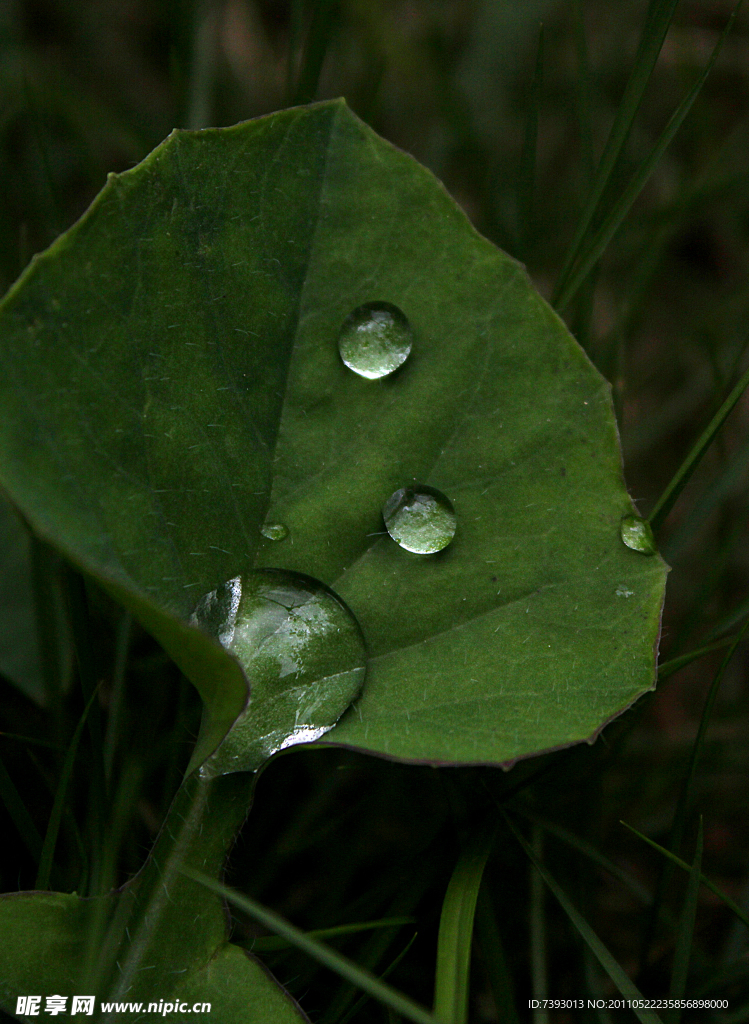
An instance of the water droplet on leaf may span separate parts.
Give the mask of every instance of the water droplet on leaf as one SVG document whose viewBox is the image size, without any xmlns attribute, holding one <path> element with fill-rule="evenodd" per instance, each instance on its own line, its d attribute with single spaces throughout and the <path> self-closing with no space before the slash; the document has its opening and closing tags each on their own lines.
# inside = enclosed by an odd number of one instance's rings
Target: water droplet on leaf
<svg viewBox="0 0 749 1024">
<path fill-rule="evenodd" d="M 356 308 L 346 319 L 341 328 L 338 343 L 340 355 L 345 365 L 358 374 L 368 379 L 377 379 L 390 374 L 405 362 L 411 352 L 413 337 L 412 330 L 407 318 L 397 306 L 386 302 L 370 302 Z"/>
<path fill-rule="evenodd" d="M 383 506 L 383 517 L 388 533 L 403 549 L 420 554 L 433 554 L 447 547 L 453 539 L 456 528 L 456 517 L 452 505 L 445 495 L 431 487 L 420 485 L 413 488 L 402 488 L 395 492 Z"/>
<path fill-rule="evenodd" d="M 275 569 L 258 570 L 230 580 L 198 602 L 192 621 L 220 641 L 240 661 L 250 683 L 250 699 L 246 710 L 241 714 L 217 750 L 200 769 L 204 777 L 245 770 L 256 770 L 271 755 L 290 746 L 317 739 L 331 729 L 361 690 L 365 674 L 366 652 L 361 630 L 351 611 L 329 588 L 311 577 Z"/>
<path fill-rule="evenodd" d="M 262 525 L 260 533 L 267 539 L 273 541 L 279 541 L 283 540 L 288 536 L 289 532 L 288 528 L 284 524 L 278 523 L 269 523 Z"/>
<path fill-rule="evenodd" d="M 621 522 L 620 533 L 622 541 L 628 548 L 646 555 L 653 555 L 656 551 L 656 545 L 650 524 L 645 520 L 632 514 L 623 518 Z"/>
</svg>

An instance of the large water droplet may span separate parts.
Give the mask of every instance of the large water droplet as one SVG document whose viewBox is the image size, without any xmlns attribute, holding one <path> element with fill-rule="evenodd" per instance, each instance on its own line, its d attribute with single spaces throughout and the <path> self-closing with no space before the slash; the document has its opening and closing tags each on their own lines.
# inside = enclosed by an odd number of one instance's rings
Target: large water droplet
<svg viewBox="0 0 749 1024">
<path fill-rule="evenodd" d="M 249 704 L 219 747 L 200 771 L 207 778 L 234 771 L 255 770 L 271 755 L 289 746 L 317 739 L 333 727 L 361 690 L 365 674 L 366 652 L 360 626 L 346 605 L 328 588 L 309 576 L 273 569 L 255 571 L 233 579 L 199 600 L 192 621 L 207 631 L 235 655 L 247 674 L 251 691 Z"/>
<path fill-rule="evenodd" d="M 657 549 L 650 524 L 642 518 L 632 515 L 628 515 L 622 519 L 620 529 L 621 539 L 628 548 L 646 555 L 654 555 Z"/>
<path fill-rule="evenodd" d="M 413 338 L 411 327 L 407 318 L 397 306 L 386 302 L 370 302 L 356 308 L 346 319 L 341 328 L 338 342 L 340 355 L 345 365 L 361 376 L 370 379 L 381 378 L 391 373 L 405 362 L 411 351 Z"/>
<path fill-rule="evenodd" d="M 388 533 L 403 549 L 420 554 L 433 554 L 447 547 L 453 539 L 456 528 L 456 516 L 452 505 L 445 495 L 431 487 L 421 485 L 411 488 L 400 488 L 388 499 L 383 507 L 382 514 Z"/>
<path fill-rule="evenodd" d="M 289 532 L 288 528 L 283 523 L 267 523 L 262 526 L 260 533 L 267 539 L 273 541 L 279 541 L 283 540 L 288 536 Z"/>
</svg>

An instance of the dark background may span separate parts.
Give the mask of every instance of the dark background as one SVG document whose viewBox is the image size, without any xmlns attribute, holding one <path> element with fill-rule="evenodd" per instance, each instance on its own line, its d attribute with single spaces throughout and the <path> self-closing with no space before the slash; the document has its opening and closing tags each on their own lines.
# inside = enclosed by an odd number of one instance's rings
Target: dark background
<svg viewBox="0 0 749 1024">
<path fill-rule="evenodd" d="M 550 294 L 633 62 L 647 7 L 642 1 L 360 0 L 305 4 L 266 0 L 5 0 L 0 7 L 0 292 L 10 285 L 30 259 L 79 217 L 112 172 L 131 167 L 176 127 L 226 126 L 301 100 L 342 96 L 375 130 L 432 168 L 483 234 L 525 262 L 540 292 Z M 562 824 L 641 886 L 641 897 L 579 849 L 536 826 L 535 841 L 550 869 L 646 996 L 667 993 L 674 929 L 662 920 L 643 954 L 643 938 L 662 859 L 618 823 L 622 819 L 664 844 L 705 698 L 723 651 L 691 663 L 607 730 L 595 745 L 527 762 L 512 770 L 410 768 L 336 750 L 293 752 L 274 761 L 259 779 L 255 806 L 230 862 L 227 879 L 307 929 L 403 913 L 417 923 L 337 942 L 345 952 L 380 973 L 416 938 L 388 980 L 429 1005 L 440 904 L 463 838 L 506 806 L 530 837 L 530 814 Z M 615 391 L 628 487 L 646 514 L 748 361 L 749 16 L 742 12 L 699 99 L 587 286 L 564 316 Z M 749 611 L 749 404 L 741 400 L 658 537 L 670 574 L 661 650 L 665 661 L 730 633 Z M 115 762 L 118 799 L 107 824 L 120 884 L 141 866 L 186 763 L 199 717 L 198 698 L 147 636 L 134 627 L 127 646 L 126 695 Z M 532 992 L 577 998 L 615 992 L 552 897 L 533 885 L 527 858 L 505 829 L 498 838 L 486 877 L 522 1021 Z M 740 647 L 724 677 L 697 773 L 682 855 L 691 861 L 698 814 L 704 815 L 704 872 L 743 906 L 749 904 L 747 789 L 749 706 L 746 651 Z M 609 204 L 652 146 L 706 61 L 733 7 L 722 0 L 682 0 L 610 191 Z M 728 998 L 733 1020 L 749 1020 L 749 973 L 744 932 L 714 894 L 702 888 L 688 991 Z M 60 751 L 0 736 L 0 757 L 43 835 L 60 766 Z M 55 721 L 0 678 L 0 729 L 66 746 L 83 705 L 75 680 Z M 341 1021 L 347 1004 L 336 979 L 298 955 L 278 953 L 267 960 L 314 1021 Z M 55 886 L 77 890 L 86 871 L 86 846 L 95 831 L 83 749 L 58 850 Z M 85 594 L 103 717 L 111 710 L 120 612 L 89 585 Z M 3 890 L 33 886 L 35 870 L 11 820 L 0 806 Z M 480 949 L 473 971 L 472 1022 L 500 1021 Z M 665 908 L 678 916 L 686 877 L 678 872 L 665 889 Z M 385 1010 L 369 1002 L 354 1020 L 387 1021 Z M 592 1014 L 551 1013 L 550 1021 L 608 1019 Z M 235 938 L 251 942 L 253 926 L 238 919 Z"/>
</svg>

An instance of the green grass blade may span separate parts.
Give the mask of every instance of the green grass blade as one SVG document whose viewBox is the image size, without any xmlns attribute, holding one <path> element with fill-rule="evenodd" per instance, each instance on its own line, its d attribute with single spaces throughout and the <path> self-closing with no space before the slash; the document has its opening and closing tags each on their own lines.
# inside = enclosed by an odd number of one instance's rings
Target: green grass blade
<svg viewBox="0 0 749 1024">
<path fill-rule="evenodd" d="M 502 941 L 492 902 L 485 884 L 480 889 L 476 911 L 476 934 L 494 1000 L 498 1020 L 505 1024 L 519 1024 L 516 1008 L 513 981 L 507 964 Z"/>
<path fill-rule="evenodd" d="M 682 838 L 688 808 L 691 797 L 691 791 L 698 761 L 701 754 L 713 707 L 725 672 L 749 626 L 749 619 L 747 619 L 725 656 L 711 684 L 703 709 L 697 734 L 691 750 L 689 763 L 674 818 L 669 846 L 674 853 L 678 853 Z"/>
<path fill-rule="evenodd" d="M 529 910 L 530 954 L 531 986 L 532 997 L 541 1003 L 541 1008 L 534 1010 L 534 1024 L 549 1024 L 549 1014 L 545 1006 L 545 1000 L 549 997 L 548 986 L 547 951 L 545 892 L 543 877 L 532 863 L 531 867 Z M 534 824 L 532 835 L 532 850 L 539 863 L 543 856 L 543 834 L 540 828 Z"/>
<path fill-rule="evenodd" d="M 658 668 L 658 683 L 663 682 L 682 668 L 703 657 L 717 650 L 723 649 L 736 641 L 738 635 L 732 635 L 693 650 L 661 664 Z M 741 617 L 745 616 L 749 610 L 749 601 L 747 606 Z"/>
<path fill-rule="evenodd" d="M 407 997 L 355 963 L 288 922 L 279 915 L 249 897 L 235 892 L 205 874 L 183 867 L 179 871 L 242 910 L 269 930 L 286 939 L 294 946 L 340 976 L 347 979 L 363 991 L 416 1024 L 437 1024 L 439 1019 Z"/>
<path fill-rule="evenodd" d="M 384 980 L 394 971 L 410 950 L 417 937 L 418 932 L 414 934 L 401 952 L 397 955 L 380 975 L 380 980 Z M 370 998 L 370 997 L 364 993 L 340 1020 L 339 1024 L 348 1024 L 349 1021 L 354 1018 Z"/>
<path fill-rule="evenodd" d="M 48 705 L 55 716 L 58 732 L 60 725 L 64 684 L 61 668 L 61 653 L 63 641 L 61 636 L 55 597 L 56 584 L 59 580 L 60 567 L 59 556 L 30 531 L 31 547 L 31 574 L 36 625 L 41 665 Z"/>
<path fill-rule="evenodd" d="M 41 852 L 35 886 L 37 890 L 48 890 L 54 853 L 65 804 L 66 795 L 78 750 L 79 741 L 90 710 L 97 695 L 98 695 L 98 685 L 91 695 L 78 723 L 64 760 Z"/>
<path fill-rule="evenodd" d="M 736 902 L 706 876 L 701 873 L 700 878 L 701 883 L 718 897 L 743 925 L 749 928 L 749 917 Z M 622 825 L 676 866 L 687 872 L 691 871 L 690 865 L 671 851 L 652 840 L 624 821 L 619 821 Z"/>
<path fill-rule="evenodd" d="M 450 879 L 443 903 L 440 921 L 437 952 L 434 1011 L 438 1019 L 454 1024 L 466 1024 L 468 1016 L 469 979 L 474 917 L 481 881 L 493 840 L 493 833 L 489 836 L 483 835 L 472 841 L 461 855 Z"/>
<path fill-rule="evenodd" d="M 714 48 L 706 66 L 693 87 L 674 113 L 650 154 L 642 163 L 594 236 L 588 247 L 575 263 L 569 274 L 567 282 L 556 299 L 556 308 L 561 310 L 566 307 L 596 264 L 616 233 L 691 109 L 717 59 L 726 38 L 732 27 L 743 0 L 739 0 Z"/>
<path fill-rule="evenodd" d="M 569 918 L 575 928 L 613 982 L 618 990 L 625 998 L 640 1001 L 644 998 L 636 986 L 571 902 L 565 893 L 535 855 L 532 848 L 512 822 L 506 817 L 510 829 L 517 840 Z M 661 1020 L 653 1011 L 639 1007 L 635 1004 L 632 1009 L 641 1024 L 662 1024 Z"/>
<path fill-rule="evenodd" d="M 306 933 L 309 937 L 317 939 L 326 939 L 383 928 L 398 927 L 408 924 L 414 924 L 417 920 L 412 917 L 397 917 L 371 921 L 361 922 L 321 929 L 312 930 Z M 250 941 L 245 945 L 254 953 L 263 953 L 274 952 L 289 948 L 293 945 L 286 939 L 279 936 L 261 936 Z"/>
<path fill-rule="evenodd" d="M 565 828 L 534 813 L 519 809 L 517 812 L 571 848 L 576 850 L 588 859 L 595 863 L 620 882 L 636 899 L 648 906 L 652 901 L 652 895 L 639 881 L 616 865 L 590 844 Z"/>
<path fill-rule="evenodd" d="M 408 882 L 388 905 L 386 916 L 407 916 L 412 915 L 427 891 L 436 882 L 437 862 L 433 860 L 426 860 L 420 866 L 418 872 L 412 874 Z M 357 962 L 372 973 L 383 974 L 379 966 L 400 933 L 395 929 L 383 929 L 373 932 L 357 954 Z M 341 1019 L 346 1015 L 358 998 L 358 989 L 348 981 L 342 981 L 320 1020 L 320 1024 L 340 1024 Z"/>
<path fill-rule="evenodd" d="M 522 250 L 525 254 L 531 246 L 534 235 L 534 197 L 536 173 L 537 148 L 539 115 L 543 78 L 544 29 L 541 23 L 539 30 L 537 53 L 526 122 L 520 169 L 520 237 Z"/>
<path fill-rule="evenodd" d="M 59 751 L 63 751 L 64 747 L 54 742 L 24 735 L 0 731 L 0 738 L 19 742 L 25 745 L 39 746 Z"/>
<path fill-rule="evenodd" d="M 570 246 L 552 298 L 552 304 L 557 305 L 559 298 L 565 291 L 571 271 L 576 263 L 591 224 L 598 213 L 602 197 L 631 130 L 633 123 L 671 22 L 678 0 L 651 0 L 637 55 L 591 187 L 591 192 Z"/>
<path fill-rule="evenodd" d="M 652 529 L 656 533 L 664 521 L 704 455 L 712 443 L 716 435 L 735 406 L 749 383 L 749 369 L 747 369 L 713 417 L 668 485 L 648 517 Z"/>
<path fill-rule="evenodd" d="M 749 615 L 749 598 L 740 602 L 734 609 L 716 623 L 707 633 L 706 638 L 709 642 L 714 641 L 723 645 L 732 642 L 735 637 L 730 635 L 728 638 L 723 638 L 719 641 L 715 639 L 728 630 L 735 626 L 743 620 Z"/>
<path fill-rule="evenodd" d="M 314 6 L 314 11 L 305 48 L 303 63 L 291 104 L 296 105 L 309 103 L 315 100 L 321 71 L 338 16 L 338 0 L 317 0 Z"/>
<path fill-rule="evenodd" d="M 0 759 L 0 795 L 11 818 L 32 857 L 37 864 L 40 860 L 42 849 L 42 839 L 24 803 L 2 761 Z"/>
<path fill-rule="evenodd" d="M 294 93 L 294 85 L 297 69 L 298 52 L 301 40 L 304 11 L 304 0 L 291 0 L 289 11 L 289 19 L 287 53 L 286 74 L 286 106 L 292 102 Z"/>
<path fill-rule="evenodd" d="M 684 999 L 686 990 L 701 876 L 701 865 L 703 845 L 703 822 L 700 816 L 695 854 L 690 873 L 686 894 L 677 932 L 677 938 L 673 961 L 669 992 L 669 998 L 680 1000 Z M 681 1009 L 675 1007 L 666 1017 L 668 1024 L 679 1024 L 681 1017 Z"/>
<path fill-rule="evenodd" d="M 692 787 L 697 765 L 702 749 L 712 710 L 726 669 L 749 626 L 748 618 L 741 631 L 732 644 L 713 679 L 704 706 L 697 735 L 691 749 L 689 762 L 682 785 L 669 836 L 668 849 L 676 855 L 681 846 L 691 798 Z M 655 927 L 663 900 L 671 878 L 671 865 L 667 863 L 661 872 L 656 890 L 655 896 L 645 928 L 641 956 L 642 967 L 646 964 L 655 933 Z"/>
<path fill-rule="evenodd" d="M 195 0 L 192 12 L 192 48 L 188 88 L 187 114 L 185 127 L 191 130 L 199 130 L 210 126 L 213 119 L 213 95 L 219 45 L 219 29 L 220 8 L 216 0 Z"/>
<path fill-rule="evenodd" d="M 586 185 L 591 185 L 595 172 L 595 163 L 592 126 L 593 122 L 591 94 L 591 80 L 589 58 L 585 29 L 582 0 L 574 0 L 575 14 L 575 39 L 577 55 L 576 101 L 581 153 Z"/>
<path fill-rule="evenodd" d="M 108 782 L 111 780 L 114 758 L 119 737 L 124 697 L 126 671 L 132 633 L 132 615 L 125 610 L 118 623 L 115 649 L 115 657 L 107 726 L 103 743 L 103 755 L 105 776 Z"/>
</svg>

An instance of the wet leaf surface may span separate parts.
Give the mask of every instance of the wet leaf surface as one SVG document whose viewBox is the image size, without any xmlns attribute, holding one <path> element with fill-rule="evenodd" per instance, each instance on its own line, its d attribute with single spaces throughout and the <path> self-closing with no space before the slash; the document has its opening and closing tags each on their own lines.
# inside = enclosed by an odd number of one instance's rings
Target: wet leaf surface
<svg viewBox="0 0 749 1024">
<path fill-rule="evenodd" d="M 325 739 L 393 757 L 444 762 L 503 762 L 590 737 L 652 685 L 666 566 L 623 545 L 619 525 L 634 510 L 623 483 L 619 447 L 608 387 L 516 262 L 483 240 L 429 172 L 373 134 L 339 102 L 294 109 L 230 129 L 174 134 L 137 168 L 111 180 L 86 216 L 31 266 L 0 308 L 0 480 L 39 533 L 107 586 L 157 637 L 199 688 L 208 713 L 194 764 L 209 754 L 245 705 L 247 687 L 236 661 L 188 622 L 200 597 L 249 569 L 273 567 L 306 574 L 335 589 L 358 618 L 370 655 L 363 695 Z M 414 344 L 404 364 L 382 379 L 364 379 L 344 365 L 339 352 L 340 331 L 353 311 L 372 303 L 396 307 L 407 318 Z M 450 546 L 434 555 L 411 554 L 386 535 L 381 509 L 393 492 L 416 484 L 439 489 L 453 506 L 458 526 Z M 278 524 L 289 532 L 281 541 L 266 536 Z"/>
</svg>

